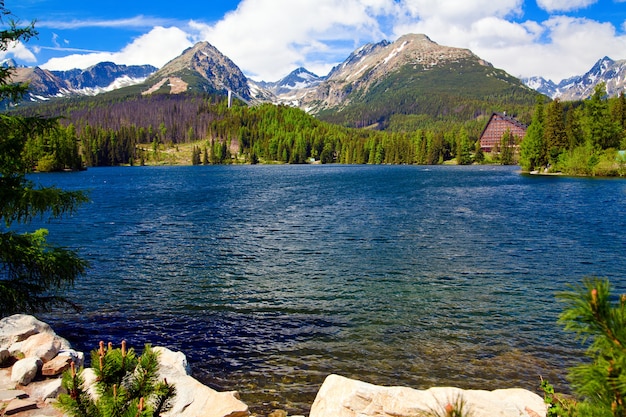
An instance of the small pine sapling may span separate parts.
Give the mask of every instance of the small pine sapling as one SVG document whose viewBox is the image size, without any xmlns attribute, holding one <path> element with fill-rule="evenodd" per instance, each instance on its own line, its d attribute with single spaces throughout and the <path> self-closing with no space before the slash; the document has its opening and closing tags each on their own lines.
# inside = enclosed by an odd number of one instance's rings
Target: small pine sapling
<svg viewBox="0 0 626 417">
<path fill-rule="evenodd" d="M 158 379 L 158 354 L 149 345 L 145 345 L 143 354 L 138 357 L 133 348 L 126 349 L 126 343 L 122 342 L 121 348 L 114 348 L 110 343 L 106 349 L 103 341 L 98 348 L 91 353 L 92 365 L 95 381 L 90 387 L 85 386 L 84 368 L 77 372 L 74 365 L 63 374 L 63 385 L 67 393 L 59 396 L 57 407 L 70 416 L 75 417 L 156 417 L 166 410 L 175 394 L 174 386 Z"/>
<path fill-rule="evenodd" d="M 557 295 L 568 305 L 558 319 L 564 326 L 565 330 L 575 332 L 578 339 L 587 344 L 586 356 L 589 360 L 571 369 L 568 375 L 573 389 L 580 399 L 575 405 L 575 411 L 571 415 L 615 416 L 626 417 L 626 295 L 611 297 L 609 280 L 594 278 L 584 278 L 582 285 L 571 286 L 571 290 Z"/>
</svg>

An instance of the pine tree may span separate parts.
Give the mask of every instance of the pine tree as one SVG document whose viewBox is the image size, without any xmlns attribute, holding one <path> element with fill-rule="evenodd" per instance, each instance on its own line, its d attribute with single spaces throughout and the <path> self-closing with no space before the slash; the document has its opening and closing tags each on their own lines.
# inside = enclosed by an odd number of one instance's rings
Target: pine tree
<svg viewBox="0 0 626 417">
<path fill-rule="evenodd" d="M 515 138 L 511 132 L 510 129 L 506 129 L 502 136 L 500 143 L 500 151 L 499 160 L 501 165 L 512 165 L 514 162 L 514 152 Z"/>
<path fill-rule="evenodd" d="M 479 164 L 483 163 L 485 158 L 484 153 L 481 146 L 480 141 L 476 141 L 475 146 L 474 157 L 474 161 Z"/>
<path fill-rule="evenodd" d="M 469 138 L 469 134 L 465 128 L 461 128 L 457 137 L 457 154 L 456 156 L 458 165 L 467 165 L 472 163 L 472 159 L 471 155 L 472 149 L 472 144 Z"/>
<path fill-rule="evenodd" d="M 85 387 L 84 369 L 77 371 L 74 366 L 64 372 L 62 383 L 67 393 L 59 396 L 56 406 L 71 417 L 121 417 L 125 416 L 148 417 L 156 417 L 167 410 L 175 394 L 175 388 L 164 380 L 159 382 L 158 373 L 159 369 L 158 354 L 149 345 L 145 345 L 143 354 L 137 357 L 133 349 L 126 349 L 126 342 L 122 341 L 121 348 L 113 348 L 110 343 L 105 349 L 104 342 L 100 342 L 100 347 L 91 353 L 92 368 L 96 376 L 93 387 Z"/>
<path fill-rule="evenodd" d="M 538 95 L 534 112 L 531 123 L 520 146 L 520 165 L 524 171 L 532 171 L 546 164 L 544 138 L 544 97 Z"/>
<path fill-rule="evenodd" d="M 0 232 L 0 318 L 15 313 L 31 313 L 48 309 L 57 304 L 72 303 L 61 295 L 60 291 L 71 285 L 77 277 L 84 273 L 87 264 L 73 251 L 52 245 L 47 242 L 48 230 L 40 229 L 30 233 L 19 233 L 9 230 L 15 224 L 28 225 L 34 218 L 47 216 L 56 217 L 75 211 L 78 205 L 88 200 L 85 194 L 77 191 L 70 192 L 51 187 L 40 187 L 25 176 L 31 167 L 22 157 L 27 139 L 42 133 L 58 124 L 56 120 L 0 114 L 0 221 L 6 226 Z M 26 86 L 9 82 L 14 68 L 0 67 L 0 101 L 6 100 L 14 102 L 20 99 L 26 90 Z M 11 18 L 8 29 L 0 31 L 0 51 L 6 51 L 13 42 L 27 40 L 36 34 L 33 24 L 19 29 Z M 0 19 L 5 19 L 12 14 L 4 6 L 4 2 L 0 0 Z"/>
<path fill-rule="evenodd" d="M 557 162 L 559 154 L 568 148 L 568 140 L 563 117 L 563 108 L 558 98 L 547 104 L 544 125 L 544 139 L 546 146 L 546 152 L 549 162 L 553 165 Z"/>
<path fill-rule="evenodd" d="M 192 157 L 191 159 L 192 165 L 200 165 L 201 163 L 201 151 L 199 147 L 197 146 L 193 146 L 192 151 Z"/>
<path fill-rule="evenodd" d="M 207 147 L 206 146 L 203 148 L 203 152 L 202 163 L 204 165 L 208 165 L 209 163 L 209 159 Z"/>
<path fill-rule="evenodd" d="M 579 117 L 580 110 L 570 106 L 566 114 L 565 129 L 568 141 L 568 147 L 569 151 L 571 151 L 583 143 L 584 141 L 583 133 L 580 121 L 580 115 Z"/>
<path fill-rule="evenodd" d="M 570 405 L 571 413 L 562 415 L 599 416 L 626 416 L 626 294 L 616 298 L 611 295 L 611 288 L 608 279 L 586 278 L 581 285 L 571 286 L 570 291 L 559 294 L 559 298 L 566 303 L 566 307 L 558 319 L 567 331 L 575 332 L 578 339 L 587 346 L 586 355 L 589 360 L 571 369 L 569 375 L 572 387 L 582 401 Z"/>
<path fill-rule="evenodd" d="M 587 141 L 591 144 L 598 150 L 619 147 L 621 136 L 621 129 L 617 122 L 611 120 L 609 108 L 606 96 L 606 83 L 600 83 L 595 88 L 594 94 L 585 104 L 586 115 L 583 127 L 585 130 Z"/>
</svg>

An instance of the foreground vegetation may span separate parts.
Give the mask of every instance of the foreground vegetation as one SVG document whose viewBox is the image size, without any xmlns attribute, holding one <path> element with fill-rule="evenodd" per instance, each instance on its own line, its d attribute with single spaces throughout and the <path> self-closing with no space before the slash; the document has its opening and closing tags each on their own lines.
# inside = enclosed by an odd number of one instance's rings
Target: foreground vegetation
<svg viewBox="0 0 626 417">
<path fill-rule="evenodd" d="M 566 330 L 576 334 L 577 338 L 587 346 L 586 355 L 588 360 L 569 371 L 569 380 L 576 396 L 572 397 L 556 394 L 552 386 L 546 381 L 541 382 L 548 407 L 548 417 L 593 417 L 626 416 L 626 294 L 616 297 L 611 294 L 610 284 L 607 279 L 586 278 L 581 285 L 572 286 L 570 291 L 559 294 L 559 298 L 566 303 L 566 307 L 558 320 Z"/>
<path fill-rule="evenodd" d="M 48 131 L 53 131 L 57 124 L 56 120 L 0 114 L 0 318 L 15 313 L 28 313 L 45 310 L 57 304 L 70 303 L 61 292 L 85 271 L 86 263 L 74 251 L 47 243 L 47 230 L 40 229 L 27 233 L 16 232 L 12 228 L 17 226 L 26 227 L 34 217 L 58 217 L 74 211 L 78 205 L 86 201 L 86 195 L 76 191 L 64 191 L 54 187 L 42 188 L 25 177 L 30 168 L 23 158 L 25 150 L 26 138 L 42 136 Z M 25 27 L 17 27 L 3 1 L 0 1 L 0 18 L 9 19 L 7 29 L 0 31 L 0 51 L 4 51 L 16 41 L 25 41 L 36 34 L 33 24 Z M 0 99 L 14 102 L 20 99 L 26 91 L 26 86 L 8 83 L 12 73 L 11 68 L 1 67 L 0 72 Z"/>
<path fill-rule="evenodd" d="M 91 352 L 91 367 L 96 377 L 93 385 L 86 387 L 85 369 L 76 370 L 72 363 L 72 368 L 64 372 L 62 383 L 66 393 L 61 394 L 55 406 L 67 415 L 74 417 L 122 417 L 126 416 L 143 417 L 157 417 L 168 410 L 175 393 L 175 386 L 159 379 L 159 372 L 158 352 L 154 351 L 150 345 L 146 345 L 142 355 L 138 357 L 133 348 L 127 349 L 124 340 L 120 348 L 114 348 L 110 343 L 106 349 L 102 341 L 99 348 Z"/>
</svg>

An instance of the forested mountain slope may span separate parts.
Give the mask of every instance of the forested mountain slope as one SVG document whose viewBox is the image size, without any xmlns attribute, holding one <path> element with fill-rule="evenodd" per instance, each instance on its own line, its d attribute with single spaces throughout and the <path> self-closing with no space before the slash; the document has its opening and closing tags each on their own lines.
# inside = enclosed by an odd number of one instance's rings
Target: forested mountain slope
<svg viewBox="0 0 626 417">
<path fill-rule="evenodd" d="M 482 60 L 467 49 L 454 48 L 438 45 L 424 35 L 406 35 L 391 43 L 385 42 L 357 50 L 346 61 L 331 72 L 327 80 L 318 86 L 315 93 L 307 95 L 300 104 L 323 120 L 355 127 L 375 126 L 380 129 L 393 128 L 393 115 L 400 115 L 395 120 L 401 124 L 406 124 L 406 115 L 420 115 L 430 120 L 452 119 L 458 121 L 465 121 L 489 114 L 494 111 L 506 111 L 510 114 L 520 114 L 521 118 L 529 119 L 528 108 L 534 103 L 537 92 L 523 85 L 520 80 Z"/>
</svg>

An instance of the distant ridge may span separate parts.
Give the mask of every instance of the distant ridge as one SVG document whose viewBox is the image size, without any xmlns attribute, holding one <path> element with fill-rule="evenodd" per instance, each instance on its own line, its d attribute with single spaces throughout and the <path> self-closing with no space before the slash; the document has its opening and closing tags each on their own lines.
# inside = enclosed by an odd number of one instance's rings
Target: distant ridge
<svg viewBox="0 0 626 417">
<path fill-rule="evenodd" d="M 626 90 L 626 60 L 621 60 L 615 61 L 608 57 L 604 57 L 598 60 L 590 70 L 583 75 L 571 77 L 567 79 L 561 80 L 558 84 L 540 77 L 531 77 L 523 79 L 523 82 L 530 87 L 552 98 L 559 98 L 563 101 L 570 101 L 586 99 L 593 94 L 596 86 L 600 83 L 605 83 L 607 88 L 607 94 L 615 97 Z"/>
<path fill-rule="evenodd" d="M 17 67 L 13 78 L 13 82 L 29 82 L 29 88 L 27 98 L 32 101 L 41 101 L 56 97 L 65 97 L 85 95 L 94 95 L 143 82 L 148 76 L 157 70 L 154 66 L 147 65 L 133 66 L 119 65 L 109 62 L 102 62 L 86 69 L 77 69 L 66 71 L 51 71 L 35 67 Z"/>
</svg>

